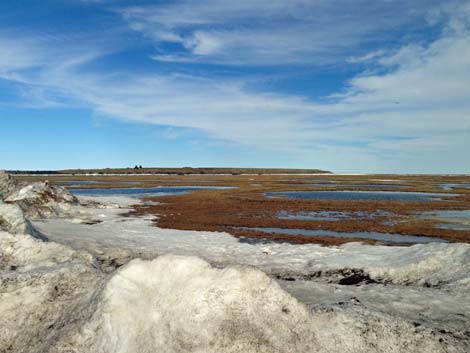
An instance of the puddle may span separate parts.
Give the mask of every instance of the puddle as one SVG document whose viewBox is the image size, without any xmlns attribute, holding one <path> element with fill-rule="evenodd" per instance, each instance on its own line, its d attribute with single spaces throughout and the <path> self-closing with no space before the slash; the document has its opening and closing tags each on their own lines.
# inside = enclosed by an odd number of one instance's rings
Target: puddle
<svg viewBox="0 0 470 353">
<path fill-rule="evenodd" d="M 71 189 L 70 192 L 76 195 L 100 195 L 98 196 L 107 195 L 121 195 L 137 197 L 146 196 L 159 196 L 174 195 L 183 194 L 192 191 L 210 189 L 229 189 L 234 187 L 216 186 L 156 186 L 158 187 L 142 188 L 137 187 L 131 188 L 122 188 L 90 189 Z"/>
<path fill-rule="evenodd" d="M 295 186 L 300 187 L 298 186 L 319 187 L 332 187 L 344 189 L 356 188 L 379 189 L 400 189 L 409 188 L 409 187 L 404 185 L 386 184 L 344 184 L 340 183 L 332 184 L 328 184 L 324 183 L 320 184 L 316 184 L 287 184 L 290 186 Z"/>
<path fill-rule="evenodd" d="M 442 229 L 459 230 L 466 231 L 470 230 L 470 223 L 444 223 L 436 225 L 436 228 Z"/>
<path fill-rule="evenodd" d="M 278 219 L 295 220 L 319 220 L 334 221 L 352 219 L 372 219 L 376 217 L 384 216 L 389 217 L 395 215 L 392 213 L 380 210 L 374 212 L 356 211 L 352 212 L 330 211 L 301 212 L 293 213 L 285 211 L 278 212 Z"/>
<path fill-rule="evenodd" d="M 288 183 L 290 184 L 286 184 L 282 183 L 287 186 L 302 187 L 302 186 L 309 187 L 338 187 L 341 185 L 337 184 L 328 184 L 324 183 L 320 184 L 311 184 L 307 183 L 303 184 L 293 183 L 295 184 Z"/>
<path fill-rule="evenodd" d="M 461 219 L 465 219 L 470 220 L 470 210 L 438 210 L 436 211 L 429 211 L 420 213 L 420 217 L 422 217 L 428 219 L 442 218 Z"/>
<path fill-rule="evenodd" d="M 442 184 L 439 184 L 439 188 L 446 190 L 450 190 L 458 188 L 463 188 L 465 189 L 470 188 L 470 183 L 446 183 Z"/>
<path fill-rule="evenodd" d="M 221 180 L 210 180 L 192 179 L 188 179 L 184 180 L 182 179 L 178 180 L 177 178 L 176 180 L 170 179 L 172 180 L 167 179 L 163 179 L 161 180 L 146 180 L 143 182 L 157 182 L 176 183 L 185 183 L 200 182 L 204 183 L 209 182 L 217 182 Z"/>
<path fill-rule="evenodd" d="M 265 193 L 264 195 L 268 197 L 277 197 L 294 199 L 317 200 L 350 200 L 359 201 L 363 200 L 372 201 L 437 201 L 442 200 L 442 197 L 459 196 L 456 194 L 443 194 L 433 193 L 411 192 L 385 191 L 346 191 L 338 190 L 336 191 L 298 191 L 276 192 Z"/>
<path fill-rule="evenodd" d="M 328 179 L 311 179 L 295 178 L 291 178 L 287 180 L 294 181 L 304 182 L 321 183 L 336 183 L 340 182 L 340 181 Z"/>
<path fill-rule="evenodd" d="M 439 221 L 444 223 L 436 225 L 436 228 L 456 230 L 470 230 L 470 210 L 441 210 L 437 211 L 433 211 L 423 212 L 419 214 L 419 218 L 423 219 L 434 220 Z"/>
<path fill-rule="evenodd" d="M 326 236 L 344 238 L 354 238 L 369 239 L 386 242 L 401 243 L 430 243 L 432 242 L 447 243 L 447 241 L 443 239 L 430 237 L 385 233 L 371 232 L 357 232 L 347 233 L 324 230 L 291 229 L 281 228 L 257 227 L 233 227 L 236 229 L 255 231 L 266 233 L 271 233 L 296 236 L 297 235 L 303 236 L 320 237 Z"/>
<path fill-rule="evenodd" d="M 375 189 L 386 188 L 401 189 L 405 188 L 409 188 L 409 186 L 392 184 L 341 184 L 340 186 L 344 188 L 350 187 L 359 188 L 370 188 Z"/>
</svg>

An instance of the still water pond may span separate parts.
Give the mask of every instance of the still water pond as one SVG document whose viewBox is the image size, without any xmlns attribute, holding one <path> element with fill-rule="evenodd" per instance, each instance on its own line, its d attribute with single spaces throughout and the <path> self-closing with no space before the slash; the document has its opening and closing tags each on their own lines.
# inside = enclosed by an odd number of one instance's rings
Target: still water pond
<svg viewBox="0 0 470 353">
<path fill-rule="evenodd" d="M 295 235 L 317 237 L 326 236 L 344 238 L 354 238 L 369 239 L 386 242 L 401 243 L 429 243 L 433 242 L 446 243 L 447 241 L 443 239 L 430 237 L 421 236 L 405 235 L 388 233 L 368 232 L 352 232 L 348 233 L 325 230 L 317 230 L 276 228 L 264 227 L 237 227 L 237 229 L 256 231 L 267 233 L 282 234 L 296 236 Z"/>
<path fill-rule="evenodd" d="M 265 196 L 270 197 L 275 197 L 295 199 L 316 200 L 349 200 L 358 201 L 362 200 L 381 201 L 438 201 L 442 199 L 442 197 L 453 196 L 459 196 L 455 194 L 443 194 L 433 193 L 411 192 L 385 191 L 342 191 L 298 191 L 276 192 L 265 193 Z"/>
<path fill-rule="evenodd" d="M 320 220 L 333 221 L 355 219 L 372 219 L 378 217 L 389 217 L 395 215 L 390 212 L 386 212 L 382 210 L 378 210 L 373 212 L 357 211 L 348 212 L 342 211 L 323 211 L 301 212 L 293 212 L 281 211 L 277 214 L 279 219 L 294 220 Z"/>
<path fill-rule="evenodd" d="M 470 188 L 470 183 L 446 183 L 438 185 L 440 188 L 446 190 L 450 190 L 459 188 L 466 189 Z"/>
<path fill-rule="evenodd" d="M 139 197 L 158 196 L 172 195 L 183 194 L 192 191 L 210 189 L 229 189 L 233 187 L 215 186 L 156 186 L 158 187 L 141 188 L 137 187 L 129 188 L 107 188 L 85 189 L 70 189 L 70 192 L 76 195 L 92 195 L 96 196 L 107 195 L 119 195 Z"/>
<path fill-rule="evenodd" d="M 372 189 L 404 189 L 409 187 L 404 185 L 380 184 L 346 184 L 338 183 L 334 184 L 330 183 L 329 184 L 323 183 L 316 183 L 314 184 L 306 183 L 304 184 L 289 184 L 289 186 L 294 186 L 299 187 L 303 186 L 308 187 L 324 187 L 346 189 L 355 189 L 359 188 Z"/>
<path fill-rule="evenodd" d="M 438 210 L 436 211 L 432 211 L 422 212 L 419 216 L 419 218 L 432 220 L 441 221 L 442 223 L 436 225 L 436 228 L 456 230 L 470 230 L 470 210 Z"/>
</svg>

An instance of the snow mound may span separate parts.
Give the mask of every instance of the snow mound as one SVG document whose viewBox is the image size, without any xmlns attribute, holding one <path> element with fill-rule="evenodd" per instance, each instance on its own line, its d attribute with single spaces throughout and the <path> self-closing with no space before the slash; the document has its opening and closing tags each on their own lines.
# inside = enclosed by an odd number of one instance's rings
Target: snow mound
<svg viewBox="0 0 470 353">
<path fill-rule="evenodd" d="M 34 238 L 38 234 L 25 217 L 19 205 L 0 203 L 0 352 L 46 352 L 57 340 L 64 330 L 73 330 L 77 324 L 90 316 L 93 310 L 90 304 L 96 292 L 100 290 L 102 277 L 96 266 L 94 258 L 89 254 L 55 243 L 47 242 Z"/>
<path fill-rule="evenodd" d="M 57 352 L 62 351 L 61 345 L 69 348 L 68 352 L 99 353 L 202 352 L 206 353 L 257 352 L 375 352 L 465 352 L 466 348 L 451 344 L 439 335 L 427 329 L 417 329 L 409 323 L 353 305 L 346 308 L 333 307 L 312 312 L 282 289 L 277 283 L 262 272 L 250 267 L 231 267 L 217 270 L 199 258 L 167 255 L 152 261 L 134 260 L 113 275 L 107 284 L 93 317 L 79 332 L 71 336 L 57 347 Z"/>
<path fill-rule="evenodd" d="M 367 246 L 357 243 L 350 243 L 341 246 L 323 256 L 311 260 L 308 265 L 311 271 L 329 272 L 350 269 L 359 269 L 372 279 L 380 282 L 406 285 L 410 284 L 424 286 L 462 286 L 470 288 L 470 244 L 455 243 L 451 244 L 432 243 L 428 244 L 419 244 L 408 247 Z"/>
<path fill-rule="evenodd" d="M 8 174 L 4 171 L 0 169 L 0 200 L 6 197 L 7 196 L 16 189 L 17 185 L 16 181 Z"/>
<path fill-rule="evenodd" d="M 90 317 L 94 308 L 93 301 L 101 287 L 102 276 L 91 264 L 91 258 L 60 245 L 51 243 L 42 242 L 27 235 L 12 236 L 7 233 L 0 232 L 0 352 L 32 353 L 39 352 L 48 352 L 56 343 L 59 338 L 68 331 L 78 330 L 78 326 Z"/>
<path fill-rule="evenodd" d="M 427 286 L 454 285 L 464 285 L 470 289 L 469 272 L 470 274 L 470 245 L 457 243 L 453 244 L 442 244 L 434 243 L 423 246 L 424 244 L 416 245 L 405 250 L 409 256 L 405 256 L 401 259 L 395 258 L 389 262 L 388 266 L 383 265 L 371 267 L 369 270 L 371 277 L 379 279 L 390 279 L 393 283 L 402 284 L 415 284 Z"/>
<path fill-rule="evenodd" d="M 58 216 L 69 211 L 74 206 L 79 204 L 78 199 L 64 188 L 59 186 L 52 186 L 47 182 L 38 182 L 26 186 L 14 192 L 5 199 L 5 202 L 18 204 L 24 211 L 28 217 L 35 218 L 45 218 L 53 216 Z"/>
<path fill-rule="evenodd" d="M 307 325 L 297 324 L 309 319 L 308 310 L 279 288 L 277 284 L 261 272 L 250 268 L 230 268 L 222 270 L 212 269 L 209 264 L 197 258 L 188 258 L 173 256 L 165 256 L 152 261 L 133 260 L 111 278 L 104 292 L 102 301 L 92 320 L 84 329 L 73 345 L 80 348 L 76 352 L 152 352 L 157 351 L 174 352 L 250 352 L 259 345 L 262 351 L 312 351 L 316 340 L 314 334 Z"/>
<path fill-rule="evenodd" d="M 37 267 L 44 268 L 57 265 L 77 262 L 81 262 L 94 267 L 95 265 L 95 260 L 89 253 L 75 250 L 69 247 L 52 242 L 45 242 L 25 234 L 14 235 L 4 232 L 0 232 L 0 270 L 11 269 L 17 272 L 21 272 L 28 271 Z"/>
</svg>

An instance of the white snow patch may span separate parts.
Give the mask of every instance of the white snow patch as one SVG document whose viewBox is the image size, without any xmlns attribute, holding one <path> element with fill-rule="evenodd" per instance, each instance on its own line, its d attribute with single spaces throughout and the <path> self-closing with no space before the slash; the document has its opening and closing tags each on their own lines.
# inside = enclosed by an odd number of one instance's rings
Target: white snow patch
<svg viewBox="0 0 470 353">
<path fill-rule="evenodd" d="M 135 259 L 113 276 L 106 286 L 97 310 L 91 319 L 80 332 L 66 342 L 66 347 L 77 347 L 71 352 L 94 353 L 129 353 L 162 351 L 170 353 L 195 352 L 213 353 L 250 352 L 414 352 L 442 352 L 446 344 L 439 341 L 439 337 L 430 330 L 417 331 L 408 323 L 368 312 L 362 308 L 311 312 L 302 304 L 281 289 L 277 283 L 260 271 L 245 267 L 214 269 L 208 263 L 193 257 L 165 256 L 150 262 Z M 455 346 L 453 352 L 463 352 L 464 347 Z"/>
<path fill-rule="evenodd" d="M 463 286 L 470 289 L 470 244 L 452 243 L 440 243 L 420 244 L 408 247 L 390 246 L 372 246 L 360 243 L 348 243 L 340 246 L 326 247 L 315 244 L 298 245 L 282 243 L 262 244 L 254 245 L 240 242 L 234 237 L 226 233 L 218 232 L 186 231 L 157 228 L 151 221 L 154 217 L 121 217 L 122 208 L 107 208 L 98 210 L 103 214 L 101 223 L 93 225 L 77 224 L 64 219 L 54 219 L 35 222 L 36 226 L 54 240 L 89 250 L 118 247 L 133 252 L 145 252 L 147 258 L 161 254 L 174 254 L 198 256 L 214 264 L 227 265 L 243 264 L 255 266 L 268 273 L 282 273 L 306 275 L 316 272 L 329 272 L 344 269 L 360 269 L 376 280 L 399 284 Z M 122 201 L 126 203 L 131 201 L 123 197 Z"/>
</svg>

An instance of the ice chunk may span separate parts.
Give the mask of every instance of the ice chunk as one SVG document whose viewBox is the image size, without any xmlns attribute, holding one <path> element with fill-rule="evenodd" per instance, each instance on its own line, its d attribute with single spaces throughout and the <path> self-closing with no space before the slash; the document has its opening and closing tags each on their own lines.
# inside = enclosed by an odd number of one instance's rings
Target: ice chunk
<svg viewBox="0 0 470 353">
<path fill-rule="evenodd" d="M 61 214 L 68 211 L 74 205 L 78 205 L 79 203 L 78 199 L 64 188 L 57 186 L 52 186 L 47 182 L 40 182 L 36 183 L 30 184 L 14 192 L 5 199 L 5 202 L 18 204 L 24 211 L 28 217 L 37 218 L 42 218 Z"/>
</svg>

